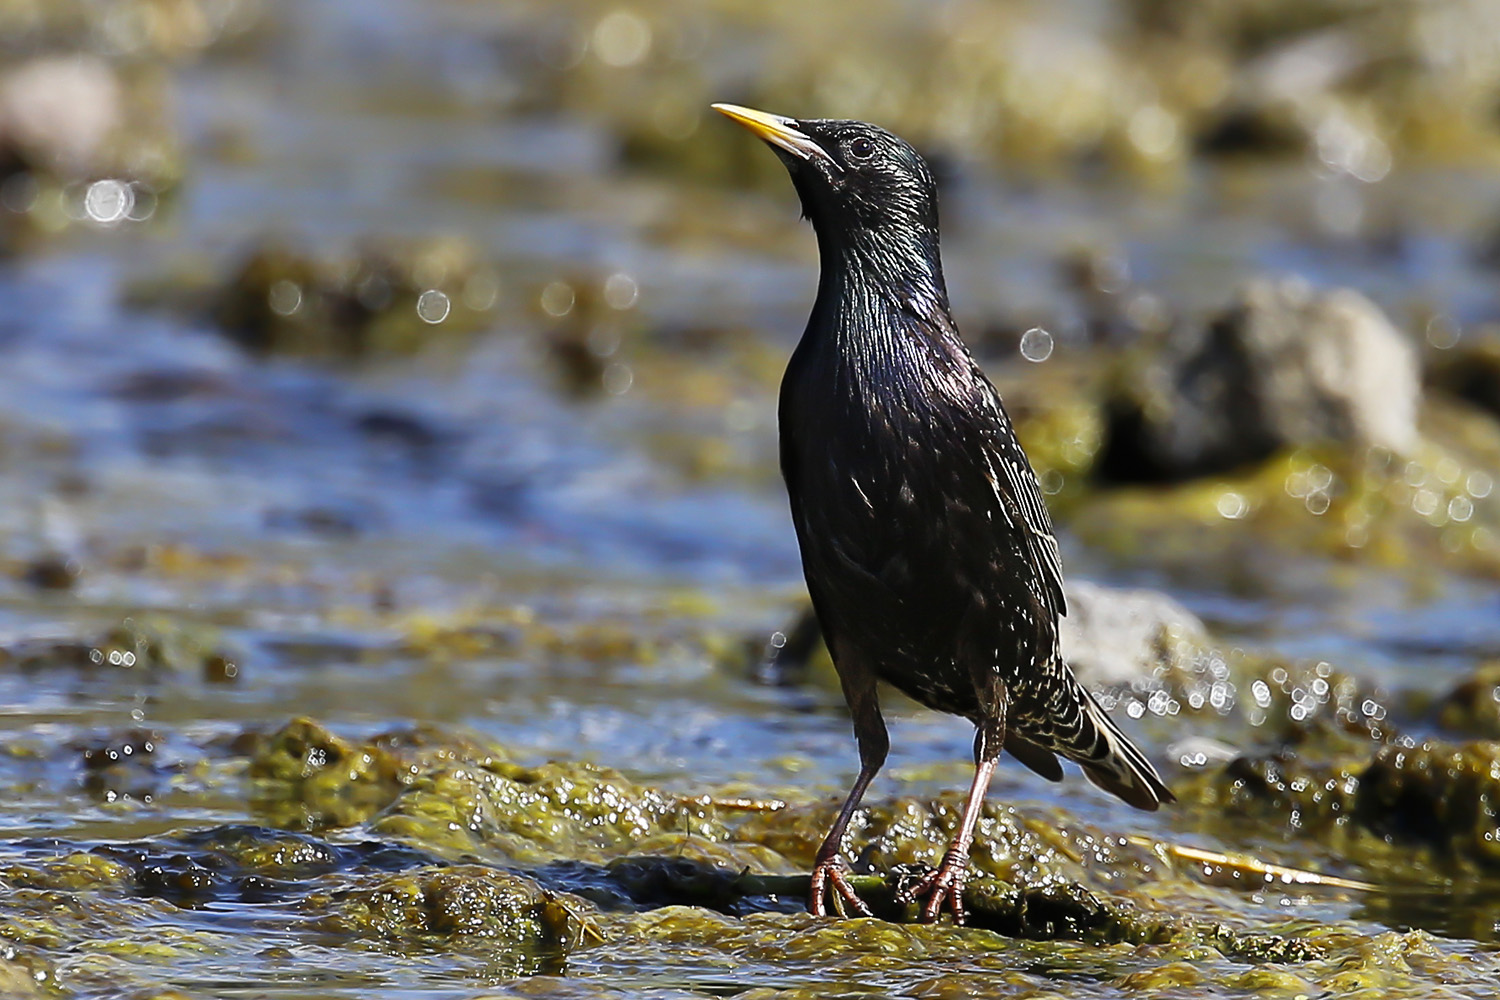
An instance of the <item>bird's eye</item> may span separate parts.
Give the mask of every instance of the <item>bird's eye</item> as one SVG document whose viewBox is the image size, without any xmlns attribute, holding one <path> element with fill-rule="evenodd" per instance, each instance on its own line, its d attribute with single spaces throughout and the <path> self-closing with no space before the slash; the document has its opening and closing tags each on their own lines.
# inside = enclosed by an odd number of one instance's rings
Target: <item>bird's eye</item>
<svg viewBox="0 0 1500 1000">
<path fill-rule="evenodd" d="M 867 159 L 874 153 L 874 144 L 870 139 L 863 137 L 857 137 L 850 142 L 848 149 L 851 158 L 862 160 Z"/>
</svg>

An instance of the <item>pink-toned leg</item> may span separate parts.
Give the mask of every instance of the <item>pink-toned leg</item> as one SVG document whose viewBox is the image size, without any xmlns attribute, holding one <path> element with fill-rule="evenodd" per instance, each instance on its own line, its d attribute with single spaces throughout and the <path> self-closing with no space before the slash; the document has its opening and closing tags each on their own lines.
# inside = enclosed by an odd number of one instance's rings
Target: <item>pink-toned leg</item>
<svg viewBox="0 0 1500 1000">
<path fill-rule="evenodd" d="M 942 911 L 946 902 L 956 924 L 964 924 L 963 895 L 968 873 L 969 854 L 977 822 L 996 763 L 994 758 L 977 762 L 975 776 L 967 797 L 958 830 L 940 865 L 902 893 L 909 902 L 925 898 L 921 916 L 924 922 L 934 922 Z"/>
</svg>

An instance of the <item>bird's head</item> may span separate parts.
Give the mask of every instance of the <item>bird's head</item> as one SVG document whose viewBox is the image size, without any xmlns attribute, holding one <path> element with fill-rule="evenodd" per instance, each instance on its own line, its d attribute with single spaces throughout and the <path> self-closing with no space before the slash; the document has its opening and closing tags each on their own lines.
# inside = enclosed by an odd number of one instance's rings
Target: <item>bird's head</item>
<svg viewBox="0 0 1500 1000">
<path fill-rule="evenodd" d="M 714 109 L 742 125 L 770 145 L 788 169 L 806 214 L 824 240 L 871 239 L 881 242 L 918 240 L 936 245 L 937 225 L 936 183 L 925 161 L 908 143 L 881 128 L 860 121 L 824 119 L 793 119 L 729 104 L 713 104 Z"/>
</svg>

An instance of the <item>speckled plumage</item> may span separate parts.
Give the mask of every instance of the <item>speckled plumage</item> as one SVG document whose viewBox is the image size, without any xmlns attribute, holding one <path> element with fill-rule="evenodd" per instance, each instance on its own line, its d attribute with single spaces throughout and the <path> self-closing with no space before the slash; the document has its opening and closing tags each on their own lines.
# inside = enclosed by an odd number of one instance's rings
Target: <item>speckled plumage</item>
<svg viewBox="0 0 1500 1000">
<path fill-rule="evenodd" d="M 852 121 L 773 119 L 770 124 L 747 123 L 771 143 L 789 171 L 820 242 L 821 272 L 815 306 L 783 380 L 780 405 L 781 459 L 810 593 L 850 703 L 862 764 L 861 775 L 818 862 L 836 877 L 838 839 L 865 786 L 883 762 L 889 745 L 873 684 L 878 677 L 929 707 L 966 717 L 976 724 L 975 756 L 980 768 L 970 802 L 974 813 L 1001 748 L 1053 781 L 1063 776 L 1055 754 L 1077 761 L 1091 780 L 1139 808 L 1152 809 L 1172 797 L 1148 762 L 1080 686 L 1058 652 L 1058 616 L 1066 612 L 1059 550 L 1038 484 L 997 392 L 965 347 L 950 315 L 940 259 L 935 184 L 925 163 L 906 142 L 874 126 Z M 966 865 L 969 833 L 960 829 L 943 869 Z M 957 888 L 936 887 L 938 906 L 946 892 L 960 917 L 963 873 L 947 871 Z"/>
</svg>

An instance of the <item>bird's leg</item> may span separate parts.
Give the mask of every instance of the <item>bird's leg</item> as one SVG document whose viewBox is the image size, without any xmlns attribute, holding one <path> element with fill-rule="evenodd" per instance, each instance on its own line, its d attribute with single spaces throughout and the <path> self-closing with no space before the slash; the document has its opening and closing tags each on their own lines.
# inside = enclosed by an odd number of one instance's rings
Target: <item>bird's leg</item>
<svg viewBox="0 0 1500 1000">
<path fill-rule="evenodd" d="M 838 816 L 816 855 L 810 883 L 808 909 L 815 916 L 827 916 L 827 902 L 831 900 L 835 912 L 840 916 L 847 916 L 850 908 L 858 916 L 872 916 L 871 910 L 857 895 L 846 877 L 847 866 L 841 856 L 842 841 L 851 818 L 866 788 L 876 773 L 876 768 L 863 766 Z"/>
<path fill-rule="evenodd" d="M 910 902 L 926 896 L 920 919 L 924 922 L 935 922 L 947 903 L 955 923 L 961 925 L 965 922 L 963 896 L 968 874 L 968 861 L 976 826 L 1004 739 L 1006 699 L 1003 687 L 997 687 L 988 699 L 988 715 L 977 724 L 974 748 L 976 770 L 964 806 L 958 828 L 940 865 L 902 893 L 900 897 Z"/>
<path fill-rule="evenodd" d="M 966 800 L 959 828 L 940 865 L 902 894 L 911 902 L 926 896 L 921 915 L 923 922 L 934 922 L 941 912 L 946 901 L 956 924 L 964 924 L 963 896 L 968 874 L 968 861 L 974 830 L 997 761 L 991 759 L 977 763 L 975 776 Z"/>
<path fill-rule="evenodd" d="M 857 916 L 872 916 L 871 910 L 856 894 L 846 876 L 847 866 L 841 856 L 842 843 L 849 823 L 871 781 L 883 765 L 889 749 L 889 737 L 877 702 L 875 679 L 859 663 L 836 644 L 834 648 L 836 664 L 851 714 L 861 762 L 861 769 L 833 825 L 817 853 L 811 875 L 808 909 L 815 916 L 825 916 L 830 899 L 836 913 L 845 917 L 851 909 Z"/>
</svg>

